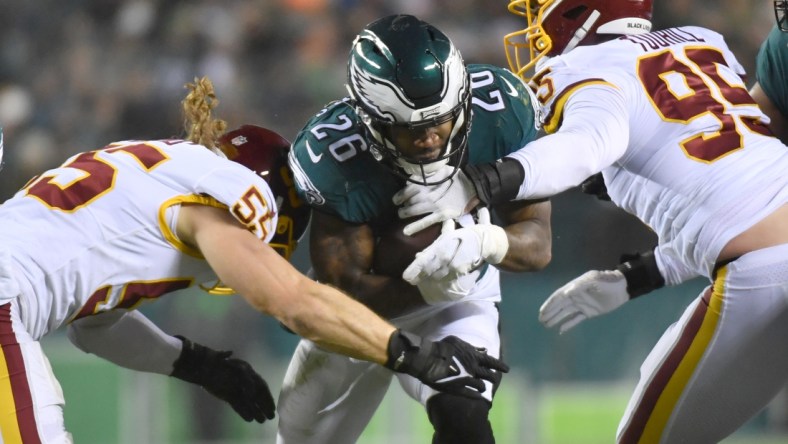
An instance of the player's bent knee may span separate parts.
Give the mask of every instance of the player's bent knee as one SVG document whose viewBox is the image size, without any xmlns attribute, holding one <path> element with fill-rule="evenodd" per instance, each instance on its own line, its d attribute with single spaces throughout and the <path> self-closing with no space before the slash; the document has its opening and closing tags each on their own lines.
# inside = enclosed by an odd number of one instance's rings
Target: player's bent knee
<svg viewBox="0 0 788 444">
<path fill-rule="evenodd" d="M 461 396 L 443 393 L 439 393 L 429 399 L 427 403 L 427 410 L 429 418 L 435 430 L 432 444 L 465 443 L 488 444 L 495 442 L 488 416 L 492 403 L 484 399 L 472 399 Z"/>
</svg>

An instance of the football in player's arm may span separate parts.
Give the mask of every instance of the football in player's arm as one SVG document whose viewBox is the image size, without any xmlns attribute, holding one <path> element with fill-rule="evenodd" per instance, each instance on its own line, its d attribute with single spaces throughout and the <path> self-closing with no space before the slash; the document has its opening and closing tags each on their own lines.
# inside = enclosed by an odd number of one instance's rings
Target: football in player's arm
<svg viewBox="0 0 788 444">
<path fill-rule="evenodd" d="M 788 332 L 788 166 L 788 151 L 765 124 L 767 118 L 746 89 L 743 69 L 719 34 L 704 28 L 688 26 L 651 31 L 651 0 L 548 0 L 532 11 L 525 0 L 512 0 L 508 9 L 525 21 L 523 29 L 505 37 L 511 68 L 529 81 L 542 105 L 544 127 L 547 134 L 498 162 L 466 166 L 454 182 L 413 190 L 405 206 L 436 212 L 415 223 L 417 228 L 461 211 L 477 200 L 489 204 L 550 196 L 582 183 L 587 178 L 601 171 L 610 200 L 648 224 L 659 237 L 654 251 L 627 261 L 615 270 L 591 270 L 551 294 L 540 309 L 540 321 L 565 333 L 588 318 L 604 314 L 662 285 L 676 285 L 700 275 L 709 279 L 709 286 L 688 306 L 679 320 L 664 333 L 640 368 L 640 380 L 618 426 L 617 443 L 720 442 L 762 409 L 788 381 L 788 353 L 782 351 Z"/>
<path fill-rule="evenodd" d="M 455 337 L 432 341 L 391 325 L 339 290 L 313 281 L 297 271 L 278 251 L 291 251 L 299 233 L 289 232 L 306 213 L 291 201 L 292 183 L 287 168 L 288 142 L 272 131 L 248 125 L 225 134 L 226 123 L 210 116 L 216 101 L 210 81 L 200 78 L 192 84 L 183 105 L 189 127 L 188 140 L 123 141 L 71 157 L 61 166 L 41 174 L 0 207 L 0 368 L 1 430 L 3 443 L 71 442 L 63 421 L 63 396 L 38 340 L 58 327 L 67 326 L 69 339 L 79 348 L 127 368 L 171 376 L 199 385 L 231 405 L 246 421 L 273 419 L 276 406 L 267 384 L 247 362 L 180 337 L 166 334 L 135 309 L 140 303 L 153 301 L 173 291 L 220 279 L 210 291 L 236 291 L 254 308 L 276 318 L 293 331 L 329 350 L 384 365 L 395 371 L 410 374 L 434 388 L 469 397 L 481 397 L 485 380 L 498 380 L 505 364 Z"/>
</svg>

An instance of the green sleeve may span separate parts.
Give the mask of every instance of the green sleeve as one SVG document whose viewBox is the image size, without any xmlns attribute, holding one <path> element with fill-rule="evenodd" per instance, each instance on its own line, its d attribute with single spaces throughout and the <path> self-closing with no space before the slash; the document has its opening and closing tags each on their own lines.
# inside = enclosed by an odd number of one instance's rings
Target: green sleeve
<svg viewBox="0 0 788 444">
<path fill-rule="evenodd" d="M 788 116 L 788 80 L 785 75 L 788 71 L 788 33 L 782 32 L 775 26 L 761 46 L 756 59 L 756 78 L 761 87 L 783 116 Z"/>
<path fill-rule="evenodd" d="M 338 100 L 312 118 L 298 134 L 293 142 L 290 157 L 290 166 L 293 171 L 298 195 L 316 210 L 331 214 L 351 223 L 372 223 L 393 213 L 391 197 L 404 185 L 396 176 L 372 158 L 368 151 L 367 143 L 359 129 L 361 125 L 353 109 L 344 102 Z"/>
<path fill-rule="evenodd" d="M 473 91 L 472 107 L 473 115 L 469 140 L 469 162 L 473 164 L 492 162 L 520 149 L 537 136 L 538 128 L 534 100 L 526 85 L 515 75 L 508 70 L 490 65 L 469 65 L 469 69 Z"/>
</svg>

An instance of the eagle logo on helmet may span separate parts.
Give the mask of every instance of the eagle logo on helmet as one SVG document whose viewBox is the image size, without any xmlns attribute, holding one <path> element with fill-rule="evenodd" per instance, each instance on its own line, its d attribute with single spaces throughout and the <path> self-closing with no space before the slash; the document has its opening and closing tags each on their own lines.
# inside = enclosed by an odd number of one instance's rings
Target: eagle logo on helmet
<svg viewBox="0 0 788 444">
<path fill-rule="evenodd" d="M 397 122 L 398 120 L 393 111 L 405 107 L 411 110 L 415 110 L 415 104 L 406 97 L 400 88 L 399 88 L 392 82 L 382 78 L 374 76 L 362 69 L 353 61 L 350 67 L 350 80 L 356 92 L 353 96 L 361 103 L 363 108 L 378 119 L 393 122 Z"/>
<path fill-rule="evenodd" d="M 456 169 L 464 155 L 471 115 L 470 108 L 470 79 L 460 53 L 447 36 L 429 24 L 409 15 L 395 15 L 382 18 L 368 25 L 354 40 L 349 59 L 347 88 L 362 124 L 368 145 L 368 151 L 374 158 L 408 181 L 424 184 L 433 184 L 427 177 L 433 172 L 452 161 Z M 441 151 L 436 157 L 426 160 L 410 158 L 401 153 L 391 137 L 392 129 L 416 131 L 448 123 L 452 124 L 451 131 Z"/>
</svg>

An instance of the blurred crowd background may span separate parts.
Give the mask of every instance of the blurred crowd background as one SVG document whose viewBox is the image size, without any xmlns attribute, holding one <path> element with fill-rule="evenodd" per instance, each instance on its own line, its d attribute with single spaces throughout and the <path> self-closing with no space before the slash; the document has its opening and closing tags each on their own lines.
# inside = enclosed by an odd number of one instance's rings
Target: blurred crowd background
<svg viewBox="0 0 788 444">
<path fill-rule="evenodd" d="M 165 137 L 178 134 L 180 125 L 179 102 L 185 92 L 182 84 L 201 74 L 212 77 L 222 103 L 221 113 L 232 125 L 250 122 L 268 125 L 291 138 L 310 115 L 327 102 L 344 95 L 345 62 L 350 43 L 357 32 L 374 19 L 390 13 L 409 12 L 435 24 L 454 40 L 467 62 L 506 65 L 501 41 L 503 34 L 522 26 L 517 17 L 507 13 L 505 1 L 443 0 L 201 0 L 194 1 L 136 0 L 102 0 L 42 1 L 3 0 L 0 17 L 0 120 L 7 136 L 8 154 L 0 191 L 4 197 L 44 167 L 59 163 L 67 154 L 96 148 L 117 139 Z M 743 64 L 751 71 L 756 49 L 773 22 L 770 1 L 724 0 L 655 0 L 655 24 L 660 27 L 682 24 L 704 25 L 724 34 Z"/>
<path fill-rule="evenodd" d="M 292 139 L 308 118 L 331 100 L 343 97 L 347 53 L 353 38 L 367 23 L 390 13 L 410 13 L 434 24 L 452 38 L 467 62 L 506 66 L 502 35 L 524 27 L 520 20 L 506 11 L 507 1 L 441 0 L 38 0 L 4 0 L 0 6 L 0 124 L 5 136 L 5 157 L 0 179 L 0 199 L 5 200 L 36 174 L 75 153 L 101 147 L 114 140 L 183 136 L 180 108 L 185 83 L 205 74 L 213 80 L 220 102 L 217 113 L 233 127 L 247 122 L 267 126 Z M 705 282 L 692 282 L 676 289 L 664 289 L 600 320 L 592 320 L 564 337 L 542 328 L 535 319 L 539 305 L 551 291 L 589 268 L 614 266 L 622 253 L 648 249 L 655 243 L 652 233 L 613 206 L 572 190 L 554 199 L 554 261 L 544 272 L 532 275 L 504 275 L 503 328 L 507 359 L 519 371 L 512 376 L 534 386 L 558 382 L 626 380 L 630 390 L 636 378 L 638 366 L 666 326 L 674 320 Z M 297 340 L 251 310 L 238 298 L 220 299 L 192 295 L 150 307 L 148 313 L 170 332 L 180 333 L 216 347 L 229 347 L 254 360 L 276 392 L 280 381 L 266 373 L 266 368 L 285 365 Z M 772 1 L 730 0 L 655 0 L 654 21 L 656 28 L 688 24 L 704 26 L 722 33 L 754 82 L 754 62 L 758 47 L 774 24 Z M 190 406 L 200 418 L 183 439 L 222 439 L 215 408 L 221 408 L 195 390 Z M 759 422 L 759 429 L 780 428 L 785 418 L 777 404 Z M 295 259 L 301 270 L 309 268 L 303 246 Z M 68 413 L 66 421 L 78 421 L 91 410 Z M 74 348 L 64 351 L 56 341 L 57 355 L 82 353 Z M 80 403 L 69 396 L 73 389 L 64 381 L 68 404 Z"/>
</svg>

